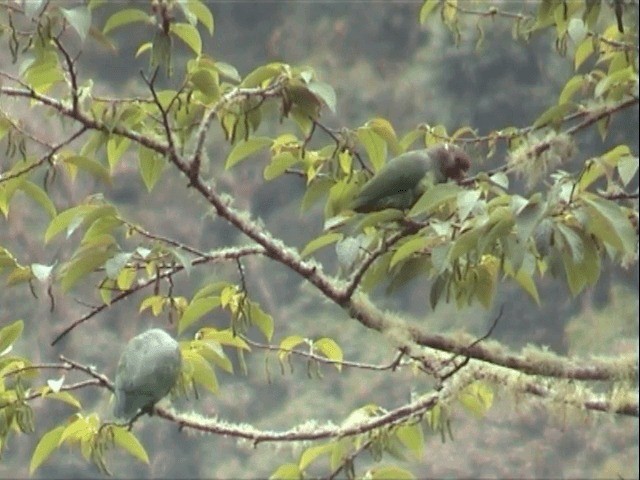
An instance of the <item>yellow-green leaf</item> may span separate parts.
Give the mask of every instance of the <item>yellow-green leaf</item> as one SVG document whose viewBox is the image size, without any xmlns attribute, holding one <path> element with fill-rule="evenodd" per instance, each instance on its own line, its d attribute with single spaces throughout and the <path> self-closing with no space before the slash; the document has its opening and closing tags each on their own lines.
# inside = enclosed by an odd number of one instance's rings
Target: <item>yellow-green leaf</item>
<svg viewBox="0 0 640 480">
<path fill-rule="evenodd" d="M 475 381 L 462 390 L 458 395 L 458 401 L 469 411 L 478 417 L 483 417 L 493 404 L 494 393 L 492 388 L 487 383 L 480 381 Z"/>
<path fill-rule="evenodd" d="M 172 23 L 170 31 L 183 41 L 197 56 L 200 56 L 202 52 L 202 43 L 200 35 L 196 27 L 188 23 Z"/>
<path fill-rule="evenodd" d="M 429 244 L 430 240 L 426 236 L 422 235 L 416 235 L 403 243 L 394 253 L 391 259 L 389 267 L 392 268 L 398 263 L 406 259 L 415 253 L 425 248 Z"/>
<path fill-rule="evenodd" d="M 533 127 L 534 129 L 550 124 L 553 126 L 559 125 L 566 114 L 574 107 L 572 103 L 568 102 L 563 104 L 553 106 L 548 109 L 534 122 Z"/>
<path fill-rule="evenodd" d="M 166 297 L 158 295 L 153 295 L 144 299 L 141 303 L 139 308 L 139 312 L 143 312 L 146 308 L 151 308 L 153 316 L 158 316 L 162 311 L 166 301 Z"/>
<path fill-rule="evenodd" d="M 426 0 L 423 4 L 420 10 L 419 15 L 419 20 L 420 24 L 424 24 L 429 16 L 432 12 L 441 2 L 441 0 Z"/>
<path fill-rule="evenodd" d="M 65 267 L 62 273 L 60 285 L 65 292 L 69 291 L 78 281 L 95 271 L 99 267 L 103 266 L 106 261 L 113 255 L 109 250 L 105 250 L 101 247 L 92 248 L 73 258 Z"/>
<path fill-rule="evenodd" d="M 290 152 L 284 151 L 273 156 L 270 164 L 265 167 L 264 172 L 264 176 L 265 180 L 271 180 L 285 173 L 286 170 L 295 164 L 299 162 L 299 159 Z"/>
<path fill-rule="evenodd" d="M 230 152 L 225 163 L 225 169 L 229 169 L 249 156 L 271 145 L 272 141 L 269 137 L 252 137 L 247 140 L 237 143 Z"/>
<path fill-rule="evenodd" d="M 211 36 L 214 32 L 214 17 L 209 8 L 206 4 L 199 0 L 187 0 L 186 7 L 205 27 Z"/>
<path fill-rule="evenodd" d="M 60 10 L 73 29 L 77 32 L 81 40 L 84 41 L 91 25 L 91 12 L 89 8 L 85 6 L 80 6 L 70 9 L 60 8 Z"/>
<path fill-rule="evenodd" d="M 385 157 L 386 157 L 387 145 L 383 138 L 378 135 L 371 127 L 361 127 L 357 129 L 356 134 L 359 140 L 366 149 L 369 160 L 377 173 L 383 165 Z"/>
<path fill-rule="evenodd" d="M 188 306 L 180 318 L 178 326 L 178 334 L 182 333 L 188 327 L 221 304 L 220 297 L 206 297 L 193 300 Z"/>
<path fill-rule="evenodd" d="M 605 242 L 610 244 L 620 252 L 624 254 L 635 252 L 636 240 L 637 242 L 635 231 L 628 218 L 621 208 L 614 202 L 592 195 L 586 195 L 582 197 L 589 210 L 588 226 L 591 233 Z"/>
<path fill-rule="evenodd" d="M 149 460 L 147 453 L 142 445 L 135 435 L 125 428 L 117 426 L 113 427 L 113 437 L 115 444 L 119 446 L 124 450 L 142 462 L 148 464 Z"/>
<path fill-rule="evenodd" d="M 272 316 L 263 311 L 256 303 L 250 301 L 249 314 L 249 318 L 252 324 L 256 326 L 263 334 L 267 340 L 271 340 L 274 330 L 274 322 Z"/>
<path fill-rule="evenodd" d="M 190 374 L 194 381 L 213 393 L 217 393 L 218 389 L 219 389 L 216 375 L 214 370 L 211 366 L 201 354 L 193 350 L 183 350 L 182 352 L 184 368 L 183 369 Z"/>
<path fill-rule="evenodd" d="M 140 174 L 148 192 L 151 191 L 161 176 L 166 163 L 162 156 L 156 152 L 141 145 L 138 151 L 138 161 Z"/>
<path fill-rule="evenodd" d="M 411 424 L 404 424 L 399 426 L 395 433 L 399 440 L 406 448 L 410 450 L 413 455 L 416 459 L 422 458 L 424 449 L 424 437 L 421 425 L 420 423 L 415 423 Z"/>
<path fill-rule="evenodd" d="M 145 12 L 139 9 L 124 9 L 113 14 L 107 21 L 101 33 L 106 34 L 112 30 L 130 23 L 141 22 L 146 22 L 150 23 L 152 21 L 152 17 Z"/>
<path fill-rule="evenodd" d="M 409 216 L 415 216 L 424 213 L 429 213 L 435 210 L 440 205 L 444 203 L 456 200 L 458 196 L 463 190 L 461 187 L 453 183 L 445 183 L 432 186 L 423 194 L 409 212 Z"/>
<path fill-rule="evenodd" d="M 403 468 L 396 466 L 376 466 L 369 471 L 364 477 L 373 480 L 414 480 L 416 477 L 409 471 Z"/>
<path fill-rule="evenodd" d="M 330 338 L 324 337 L 314 342 L 313 346 L 317 351 L 321 352 L 324 356 L 330 360 L 338 362 L 342 362 L 343 358 L 343 352 L 339 345 L 334 340 Z M 340 363 L 336 363 L 335 366 L 340 371 L 342 367 Z"/>
<path fill-rule="evenodd" d="M 301 255 L 303 258 L 308 256 L 317 250 L 331 244 L 335 243 L 343 238 L 343 234 L 338 232 L 330 232 L 316 238 L 312 240 L 306 245 L 302 251 Z"/>
<path fill-rule="evenodd" d="M 33 474 L 38 467 L 46 460 L 55 449 L 59 447 L 59 442 L 63 432 L 65 430 L 65 426 L 58 426 L 43 435 L 36 447 L 31 458 L 29 470 L 30 474 Z"/>
<path fill-rule="evenodd" d="M 301 471 L 296 464 L 291 463 L 287 463 L 279 466 L 276 470 L 269 478 L 271 480 L 301 480 L 304 478 Z"/>
<path fill-rule="evenodd" d="M 326 83 L 322 82 L 312 81 L 307 86 L 308 90 L 310 91 L 324 102 L 327 107 L 334 113 L 336 112 L 336 105 L 337 101 L 335 92 L 332 86 Z"/>
<path fill-rule="evenodd" d="M 583 86 L 585 81 L 583 75 L 574 75 L 565 85 L 560 95 L 557 103 L 560 105 L 568 103 L 572 100 L 575 93 L 580 90 Z"/>
<path fill-rule="evenodd" d="M 18 320 L 0 329 L 0 355 L 2 355 L 5 351 L 10 346 L 21 336 L 24 326 L 23 320 Z"/>
<path fill-rule="evenodd" d="M 300 471 L 304 471 L 319 457 L 323 455 L 328 455 L 332 451 L 333 447 L 333 443 L 332 442 L 321 445 L 313 446 L 306 449 L 304 451 L 301 455 L 298 465 Z"/>
</svg>

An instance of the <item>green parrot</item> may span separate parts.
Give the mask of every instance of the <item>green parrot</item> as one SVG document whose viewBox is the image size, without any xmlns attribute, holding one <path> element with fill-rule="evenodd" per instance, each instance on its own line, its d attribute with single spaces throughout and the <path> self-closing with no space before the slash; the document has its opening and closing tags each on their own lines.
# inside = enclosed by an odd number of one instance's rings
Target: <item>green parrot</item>
<svg viewBox="0 0 640 480">
<path fill-rule="evenodd" d="M 442 143 L 426 149 L 410 151 L 395 157 L 382 167 L 378 173 L 364 185 L 351 204 L 351 209 L 359 213 L 366 213 L 391 208 L 403 210 L 411 208 L 428 187 L 429 184 L 443 183 L 450 179 L 457 181 L 463 180 L 471 164 L 470 157 L 459 147 L 452 144 Z"/>
<path fill-rule="evenodd" d="M 154 328 L 138 335 L 129 341 L 122 353 L 118 363 L 115 381 L 115 397 L 114 414 L 117 418 L 130 420 L 141 410 L 148 410 L 157 402 L 168 394 L 180 376 L 182 359 L 178 343 L 167 333 L 160 329 Z"/>
</svg>

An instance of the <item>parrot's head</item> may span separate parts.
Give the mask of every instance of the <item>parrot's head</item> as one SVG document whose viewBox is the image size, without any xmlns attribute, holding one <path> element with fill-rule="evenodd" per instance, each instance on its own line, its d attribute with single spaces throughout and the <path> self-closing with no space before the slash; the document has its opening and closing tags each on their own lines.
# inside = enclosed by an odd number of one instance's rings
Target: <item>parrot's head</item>
<svg viewBox="0 0 640 480">
<path fill-rule="evenodd" d="M 471 165 L 470 157 L 459 147 L 455 145 L 446 143 L 436 147 L 434 152 L 436 165 L 439 165 L 440 173 L 445 177 L 444 180 L 448 179 L 452 179 L 458 182 L 462 180 L 466 177 L 466 173 L 469 169 Z"/>
</svg>

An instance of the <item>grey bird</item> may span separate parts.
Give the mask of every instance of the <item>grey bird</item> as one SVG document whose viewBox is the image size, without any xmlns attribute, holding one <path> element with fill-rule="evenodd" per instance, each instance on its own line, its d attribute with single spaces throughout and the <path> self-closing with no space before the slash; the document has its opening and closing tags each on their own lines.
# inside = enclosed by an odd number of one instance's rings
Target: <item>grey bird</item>
<svg viewBox="0 0 640 480">
<path fill-rule="evenodd" d="M 403 210 L 411 208 L 431 184 L 443 183 L 450 179 L 457 181 L 464 179 L 467 171 L 471 165 L 470 157 L 459 147 L 452 144 L 442 143 L 426 149 L 410 151 L 395 157 L 385 164 L 373 178 L 366 183 L 354 199 L 351 205 L 351 209 L 359 213 L 366 213 L 391 208 Z"/>
<path fill-rule="evenodd" d="M 181 371 L 182 359 L 178 343 L 167 333 L 160 329 L 154 328 L 138 335 L 129 341 L 122 353 L 118 363 L 115 380 L 115 395 L 114 416 L 120 419 L 131 420 L 140 411 L 150 411 L 154 404 L 167 395 L 176 383 Z"/>
</svg>

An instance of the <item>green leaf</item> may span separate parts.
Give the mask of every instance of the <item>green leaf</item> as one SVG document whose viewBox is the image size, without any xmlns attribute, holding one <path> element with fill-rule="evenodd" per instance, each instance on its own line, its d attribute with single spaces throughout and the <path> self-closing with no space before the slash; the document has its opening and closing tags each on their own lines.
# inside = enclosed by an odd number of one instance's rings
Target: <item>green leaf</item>
<svg viewBox="0 0 640 480">
<path fill-rule="evenodd" d="M 130 252 L 122 252 L 115 255 L 107 261 L 105 263 L 105 271 L 108 278 L 115 280 L 118 276 L 122 270 L 127 264 L 131 258 L 133 254 Z"/>
<path fill-rule="evenodd" d="M 42 206 L 46 213 L 53 219 L 56 215 L 56 209 L 48 194 L 40 187 L 34 183 L 30 181 L 25 181 L 20 184 L 19 189 L 21 190 L 30 197 L 41 206 Z"/>
<path fill-rule="evenodd" d="M 172 54 L 172 37 L 163 30 L 161 29 L 156 29 L 153 38 L 151 45 L 151 53 L 150 64 L 152 68 L 163 67 L 167 76 L 170 77 L 172 73 L 172 64 L 171 60 Z M 146 44 L 140 47 L 139 53 L 143 47 L 146 49 Z"/>
<path fill-rule="evenodd" d="M 60 284 L 64 292 L 68 292 L 78 281 L 92 273 L 99 267 L 103 266 L 106 261 L 112 256 L 112 253 L 101 246 L 89 249 L 75 257 L 66 265 L 61 275 L 61 280 Z"/>
<path fill-rule="evenodd" d="M 639 166 L 639 162 L 638 157 L 627 155 L 619 160 L 617 167 L 619 175 L 623 185 L 627 186 L 635 176 L 638 170 Z"/>
<path fill-rule="evenodd" d="M 568 102 L 563 104 L 553 106 L 546 110 L 534 123 L 532 128 L 536 129 L 550 124 L 555 127 L 559 125 L 563 119 L 566 114 L 574 108 L 573 104 Z"/>
<path fill-rule="evenodd" d="M 237 143 L 230 152 L 225 163 L 225 169 L 229 169 L 249 156 L 263 149 L 272 144 L 272 139 L 265 137 L 252 137 L 247 140 Z"/>
<path fill-rule="evenodd" d="M 532 298 L 539 306 L 541 304 L 539 294 L 535 283 L 531 274 L 527 272 L 524 268 L 520 268 L 517 273 L 514 274 L 511 265 L 505 262 L 505 272 L 513 277 L 516 281 Z"/>
<path fill-rule="evenodd" d="M 638 81 L 638 75 L 634 70 L 632 66 L 628 66 L 628 67 L 614 72 L 601 79 L 596 85 L 594 91 L 594 97 L 596 98 L 600 97 L 609 91 L 612 87 L 628 81 L 635 80 L 636 85 Z"/>
<path fill-rule="evenodd" d="M 416 216 L 425 213 L 431 213 L 442 204 L 456 200 L 459 194 L 464 191 L 461 187 L 453 183 L 444 183 L 432 186 L 421 196 L 409 212 L 409 216 Z"/>
<path fill-rule="evenodd" d="M 498 172 L 490 177 L 491 182 L 502 188 L 503 190 L 507 190 L 509 187 L 509 179 L 507 175 L 503 172 Z"/>
<path fill-rule="evenodd" d="M 583 261 L 584 255 L 584 246 L 580 235 L 570 227 L 560 222 L 555 224 L 555 229 L 561 239 L 563 239 L 566 246 L 567 247 L 562 249 L 562 253 L 568 253 L 576 264 Z"/>
<path fill-rule="evenodd" d="M 585 286 L 594 285 L 597 281 L 600 274 L 601 262 L 597 248 L 592 238 L 582 234 L 581 239 L 583 246 L 583 254 L 581 260 L 577 261 L 570 255 L 566 252 L 562 252 L 562 259 L 565 270 L 568 285 L 573 296 L 577 296 Z"/>
<path fill-rule="evenodd" d="M 77 32 L 82 42 L 84 41 L 91 25 L 91 10 L 85 6 L 81 6 L 76 8 L 70 9 L 60 8 L 60 10 L 73 29 Z"/>
<path fill-rule="evenodd" d="M 441 0 L 426 0 L 423 4 L 420 10 L 419 15 L 419 21 L 421 25 L 425 23 L 428 17 L 432 12 L 441 2 Z"/>
<path fill-rule="evenodd" d="M 208 327 L 200 329 L 197 333 L 195 337 L 204 340 L 213 340 L 222 345 L 228 345 L 240 349 L 249 351 L 251 350 L 248 344 L 233 331 L 232 329 L 218 330 Z"/>
<path fill-rule="evenodd" d="M 144 448 L 135 435 L 125 428 L 117 426 L 113 427 L 113 439 L 116 445 L 120 446 L 124 450 L 142 462 L 148 464 L 149 460 L 148 456 Z"/>
<path fill-rule="evenodd" d="M 321 456 L 330 454 L 333 449 L 333 444 L 334 443 L 330 442 L 325 444 L 311 447 L 305 449 L 300 458 L 298 465 L 299 470 L 302 471 L 306 470 L 313 462 Z"/>
<path fill-rule="evenodd" d="M 458 236 L 449 252 L 449 260 L 452 261 L 478 248 L 479 239 L 485 232 L 485 228 L 479 227 L 477 228 L 472 228 L 464 232 Z"/>
<path fill-rule="evenodd" d="M 538 199 L 530 199 L 525 206 L 516 213 L 515 223 L 516 227 L 516 234 L 521 243 L 525 243 L 531 235 L 541 219 L 546 209 L 546 205 Z"/>
<path fill-rule="evenodd" d="M 180 334 L 191 325 L 195 322 L 214 309 L 220 306 L 221 302 L 219 295 L 214 297 L 204 297 L 193 300 L 187 307 L 180 318 L 178 326 L 178 333 Z"/>
<path fill-rule="evenodd" d="M 279 466 L 276 470 L 269 478 L 269 480 L 303 480 L 304 476 L 296 464 L 291 463 L 287 463 Z"/>
<path fill-rule="evenodd" d="M 343 361 L 343 352 L 339 345 L 332 338 L 325 337 L 318 340 L 313 343 L 314 349 L 320 352 L 327 358 L 332 361 L 341 362 Z M 343 366 L 339 363 L 335 363 L 335 367 L 340 371 Z"/>
<path fill-rule="evenodd" d="M 112 15 L 105 24 L 102 33 L 106 34 L 112 30 L 131 23 L 141 22 L 152 23 L 153 21 L 153 17 L 140 9 L 123 9 L 125 10 L 120 10 Z"/>
<path fill-rule="evenodd" d="M 55 449 L 59 447 L 59 442 L 63 432 L 65 430 L 65 426 L 59 426 L 44 434 L 38 443 L 31 458 L 29 470 L 30 475 L 34 473 L 39 467 L 50 455 Z"/>
<path fill-rule="evenodd" d="M 341 240 L 344 235 L 338 232 L 330 232 L 316 238 L 312 240 L 306 245 L 302 251 L 301 255 L 303 258 L 310 255 L 317 250 L 326 246 L 334 243 Z"/>
<path fill-rule="evenodd" d="M 202 43 L 200 35 L 196 27 L 188 23 L 171 23 L 170 31 L 183 41 L 197 56 L 200 56 L 202 52 Z"/>
<path fill-rule="evenodd" d="M 403 424 L 398 427 L 395 433 L 399 440 L 406 448 L 410 450 L 413 455 L 416 459 L 422 459 L 425 445 L 424 444 L 424 436 L 420 423 L 415 423 L 411 424 Z"/>
<path fill-rule="evenodd" d="M 140 174 L 148 192 L 150 192 L 161 177 L 166 163 L 163 157 L 158 153 L 141 145 L 139 146 L 138 153 L 138 161 Z"/>
<path fill-rule="evenodd" d="M 213 102 L 219 99 L 220 95 L 220 87 L 216 78 L 208 69 L 201 69 L 194 72 L 190 77 L 190 79 L 199 91 L 205 96 L 207 101 Z"/>
<path fill-rule="evenodd" d="M 478 204 L 479 199 L 481 194 L 481 190 L 464 190 L 457 195 L 457 206 L 459 221 L 464 221 L 468 217 L 471 212 Z"/>
<path fill-rule="evenodd" d="M 356 134 L 359 140 L 365 148 L 369 159 L 376 173 L 383 166 L 387 150 L 387 145 L 383 138 L 378 135 L 374 130 L 369 127 L 361 127 L 357 129 Z"/>
<path fill-rule="evenodd" d="M 336 113 L 336 105 L 337 101 L 335 92 L 332 86 L 326 83 L 322 82 L 312 81 L 306 86 L 310 91 L 323 101 L 324 104 L 330 109 L 332 113 Z"/>
<path fill-rule="evenodd" d="M 249 318 L 252 324 L 256 326 L 263 334 L 267 340 L 271 340 L 274 330 L 274 322 L 272 317 L 265 312 L 254 302 L 249 302 Z"/>
<path fill-rule="evenodd" d="M 283 71 L 284 65 L 278 62 L 274 62 L 257 68 L 251 72 L 244 78 L 240 84 L 240 87 L 250 88 L 261 86 L 263 82 L 278 75 Z"/>
<path fill-rule="evenodd" d="M 140 313 L 146 309 L 151 308 L 153 316 L 158 316 L 162 311 L 166 302 L 166 297 L 159 295 L 153 295 L 144 299 L 141 303 L 139 310 Z"/>
<path fill-rule="evenodd" d="M 73 165 L 89 173 L 95 177 L 101 180 L 106 184 L 111 185 L 111 177 L 108 169 L 99 162 L 84 155 L 74 155 L 64 159 L 64 163 L 68 165 Z"/>
<path fill-rule="evenodd" d="M 199 353 L 192 349 L 182 350 L 183 362 L 183 370 L 189 372 L 194 381 L 213 393 L 216 394 L 219 388 L 216 375 L 214 370 L 205 358 Z"/>
<path fill-rule="evenodd" d="M 582 89 L 585 83 L 585 78 L 581 75 L 574 75 L 565 85 L 559 97 L 558 101 L 558 105 L 566 104 L 572 101 L 573 97 L 575 93 Z"/>
<path fill-rule="evenodd" d="M 213 15 L 210 10 L 206 4 L 199 0 L 187 0 L 186 4 L 186 8 L 197 18 L 200 23 L 205 26 L 210 35 L 213 35 L 214 31 L 214 19 Z"/>
<path fill-rule="evenodd" d="M 64 81 L 64 76 L 57 62 L 47 62 L 35 63 L 24 72 L 24 79 L 26 83 L 38 93 L 44 93 L 53 85 Z"/>
<path fill-rule="evenodd" d="M 59 392 L 54 392 L 46 394 L 46 398 L 55 400 L 63 402 L 76 408 L 79 410 L 82 409 L 82 404 L 70 393 L 66 391 Z"/>
<path fill-rule="evenodd" d="M 393 127 L 389 121 L 383 118 L 375 118 L 368 121 L 365 126 L 369 128 L 385 141 L 393 156 L 396 156 L 402 153 L 403 149 L 398 141 L 396 133 Z"/>
<path fill-rule="evenodd" d="M 375 480 L 414 480 L 416 477 L 409 471 L 403 468 L 396 466 L 376 466 L 367 473 L 364 478 Z"/>
<path fill-rule="evenodd" d="M 411 256 L 416 252 L 421 251 L 429 245 L 430 239 L 421 234 L 418 234 L 407 239 L 394 253 L 390 262 L 390 268 L 392 268 L 398 263 L 406 259 Z"/>
<path fill-rule="evenodd" d="M 615 249 L 624 254 L 629 254 L 635 252 L 636 240 L 636 236 L 635 231 L 628 218 L 621 207 L 614 202 L 599 197 L 594 195 L 584 195 L 581 200 L 587 205 L 589 213 L 588 222 L 588 227 L 591 233 L 605 242 L 613 246 Z"/>
<path fill-rule="evenodd" d="M 327 178 L 315 178 L 312 183 L 308 186 L 302 199 L 300 209 L 302 213 L 306 212 L 318 201 L 329 193 L 333 185 L 333 181 Z"/>
<path fill-rule="evenodd" d="M 4 353 L 21 335 L 24 328 L 24 324 L 23 320 L 18 320 L 0 329 L 0 355 L 4 354 Z"/>
<path fill-rule="evenodd" d="M 58 214 L 50 223 L 45 233 L 45 243 L 47 243 L 58 234 L 67 229 L 67 237 L 72 234 L 75 229 L 84 218 L 91 212 L 96 210 L 100 206 L 95 204 L 91 204 L 89 205 L 79 205 L 75 207 L 72 207 Z"/>
<path fill-rule="evenodd" d="M 128 138 L 117 135 L 113 135 L 108 138 L 107 144 L 107 155 L 108 163 L 112 172 L 129 146 L 132 141 Z"/>
<path fill-rule="evenodd" d="M 296 347 L 306 341 L 304 337 L 298 335 L 286 336 L 279 344 L 279 348 L 281 351 L 277 354 L 284 354 L 288 353 Z"/>
<path fill-rule="evenodd" d="M 215 62 L 214 66 L 217 71 L 222 75 L 227 78 L 236 82 L 240 82 L 241 78 L 236 68 L 228 63 L 222 62 Z"/>
<path fill-rule="evenodd" d="M 475 381 L 462 390 L 458 395 L 458 401 L 469 411 L 480 418 L 483 417 L 493 404 L 494 394 L 492 388 L 487 383 L 480 381 Z"/>
<path fill-rule="evenodd" d="M 273 157 L 270 164 L 265 167 L 263 177 L 268 181 L 278 177 L 285 173 L 285 171 L 293 165 L 299 162 L 299 159 L 290 152 L 285 151 L 277 154 Z"/>
</svg>

